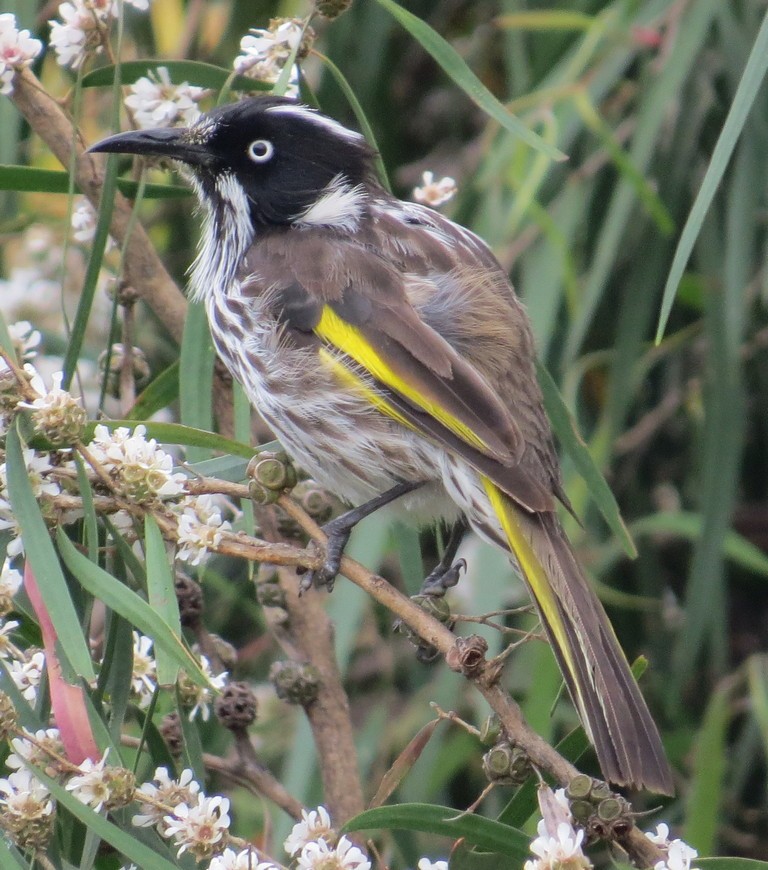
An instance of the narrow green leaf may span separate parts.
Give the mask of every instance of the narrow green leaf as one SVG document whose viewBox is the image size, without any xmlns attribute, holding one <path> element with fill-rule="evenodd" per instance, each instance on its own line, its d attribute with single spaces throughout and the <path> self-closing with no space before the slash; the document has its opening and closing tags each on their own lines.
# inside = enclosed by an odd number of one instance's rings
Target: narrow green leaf
<svg viewBox="0 0 768 870">
<path fill-rule="evenodd" d="M 615 497 L 576 429 L 575 422 L 566 406 L 554 381 L 544 365 L 539 362 L 537 366 L 537 374 L 542 391 L 546 410 L 557 437 L 585 482 L 597 507 L 613 532 L 621 542 L 627 554 L 632 558 L 636 557 L 637 551 L 631 536 L 621 516 Z"/>
<path fill-rule="evenodd" d="M 179 390 L 181 421 L 185 425 L 209 431 L 213 429 L 212 388 L 215 353 L 204 306 L 201 302 L 191 302 L 188 306 L 181 347 L 179 377 Z M 207 450 L 195 449 L 188 452 L 190 461 L 198 461 L 209 458 Z"/>
<path fill-rule="evenodd" d="M 768 658 L 764 655 L 754 654 L 746 662 L 749 693 L 752 714 L 758 726 L 763 742 L 763 752 L 768 757 Z"/>
<path fill-rule="evenodd" d="M 563 10 L 549 10 L 538 12 L 533 11 L 502 14 L 495 19 L 494 24 L 498 27 L 506 29 L 525 30 L 586 30 L 593 26 L 596 21 L 595 17 L 582 13 Z"/>
<path fill-rule="evenodd" d="M 80 355 L 97 287 L 108 239 L 117 185 L 117 164 L 116 155 L 110 154 L 107 160 L 97 222 L 83 285 L 64 360 L 64 376 L 61 387 L 68 390 L 72 381 Z"/>
<path fill-rule="evenodd" d="M 396 3 L 392 0 L 376 0 L 380 5 L 387 10 L 432 57 L 450 78 L 482 109 L 491 117 L 509 131 L 537 150 L 558 161 L 566 160 L 567 156 L 558 149 L 545 141 L 505 108 L 475 75 L 455 49 L 428 24 Z"/>
<path fill-rule="evenodd" d="M 133 420 L 147 420 L 158 411 L 169 406 L 178 398 L 179 390 L 179 362 L 177 359 L 149 383 L 137 398 L 133 406 L 127 414 L 127 418 Z"/>
<path fill-rule="evenodd" d="M 153 437 L 162 443 L 201 447 L 226 453 L 245 458 L 251 458 L 258 449 L 214 433 L 179 424 L 150 421 L 144 421 L 140 424 L 146 427 L 148 437 Z M 84 440 L 90 440 L 97 425 L 104 426 L 111 431 L 121 427 L 125 427 L 134 430 L 139 423 L 135 420 L 105 420 L 93 421 L 86 426 Z"/>
<path fill-rule="evenodd" d="M 84 588 L 126 619 L 140 631 L 153 639 L 157 651 L 161 649 L 181 667 L 185 670 L 192 680 L 199 685 L 208 686 L 208 680 L 194 657 L 185 646 L 181 638 L 177 636 L 162 618 L 146 601 L 79 552 L 60 529 L 57 533 L 57 542 L 62 558 L 69 569 Z"/>
<path fill-rule="evenodd" d="M 111 845 L 129 860 L 135 862 L 138 866 L 158 870 L 178 870 L 178 865 L 169 861 L 161 854 L 140 842 L 132 831 L 125 831 L 82 802 L 62 785 L 47 775 L 40 769 L 30 765 L 30 768 L 38 779 L 45 785 L 58 802 L 63 806 L 89 830 Z"/>
<path fill-rule="evenodd" d="M 367 810 L 347 822 L 342 829 L 344 833 L 373 829 L 395 829 L 416 831 L 441 835 L 455 839 L 463 838 L 469 843 L 487 851 L 504 852 L 512 866 L 519 866 L 530 857 L 530 837 L 522 831 L 504 824 L 472 814 L 463 814 L 459 811 L 449 807 L 425 804 L 401 804 Z"/>
<path fill-rule="evenodd" d="M 375 135 L 362 106 L 356 95 L 354 90 L 338 66 L 325 55 L 315 50 L 315 54 L 327 68 L 347 100 L 355 115 L 358 124 L 367 141 L 376 152 L 375 163 L 379 177 L 385 188 L 391 192 L 391 186 L 384 162 L 381 157 Z"/>
<path fill-rule="evenodd" d="M 173 574 L 169 565 L 168 556 L 162 535 L 155 519 L 150 513 L 145 518 L 145 535 L 148 597 L 149 603 L 169 627 L 175 636 L 181 637 L 181 625 L 178 602 L 175 592 Z M 158 647 L 156 654 L 158 685 L 169 686 L 175 684 L 178 674 L 179 666 L 173 658 L 167 655 L 162 647 Z"/>
<path fill-rule="evenodd" d="M 12 870 L 12 868 L 18 868 L 18 870 L 29 870 L 29 864 L 23 860 L 17 849 L 9 845 L 4 838 L 0 837 L 0 865 L 7 870 Z"/>
<path fill-rule="evenodd" d="M 453 849 L 450 856 L 450 870 L 498 870 L 506 865 L 506 856 L 499 853 L 485 852 L 472 849 L 463 842 L 459 842 Z"/>
<path fill-rule="evenodd" d="M 768 862 L 751 859 L 736 857 L 714 857 L 710 858 L 697 858 L 694 863 L 703 870 L 768 870 Z"/>
<path fill-rule="evenodd" d="M 683 840 L 703 854 L 709 854 L 715 850 L 718 830 L 722 822 L 721 809 L 724 797 L 723 786 L 726 767 L 726 732 L 731 718 L 730 701 L 732 686 L 730 682 L 722 681 L 710 698 L 698 736 L 694 757 L 694 767 L 687 797 L 686 814 L 683 836 Z"/>
<path fill-rule="evenodd" d="M 663 293 L 662 303 L 656 335 L 656 344 L 662 339 L 680 281 L 707 213 L 746 123 L 747 117 L 759 92 L 768 67 L 768 14 L 767 10 L 724 124 L 719 136 L 700 188 L 682 231 Z"/>
<path fill-rule="evenodd" d="M 6 445 L 8 489 L 14 514 L 19 524 L 25 544 L 25 551 L 54 625 L 61 648 L 69 663 L 76 673 L 89 682 L 96 679 L 88 646 L 62 570 L 28 477 L 17 428 L 12 426 L 8 433 Z M 58 533 L 66 537 L 60 528 Z"/>
<path fill-rule="evenodd" d="M 75 454 L 74 459 L 76 464 L 79 493 L 81 498 L 84 516 L 85 536 L 88 553 L 88 557 L 93 561 L 97 560 L 99 543 L 98 536 L 98 521 L 94 504 L 92 488 L 86 472 L 85 464 L 79 454 Z"/>
<path fill-rule="evenodd" d="M 6 164 L 0 166 L 0 190 L 12 190 L 16 191 L 66 194 L 70 193 L 70 177 L 66 171 Z M 154 199 L 188 197 L 192 193 L 190 188 L 178 185 L 146 184 L 144 190 L 144 198 Z M 129 198 L 135 198 L 140 184 L 128 179 L 117 179 L 117 186 L 122 194 Z M 76 185 L 73 190 L 80 194 L 80 190 Z"/>
<path fill-rule="evenodd" d="M 198 86 L 218 90 L 223 87 L 233 72 L 229 69 L 198 61 L 183 60 L 179 61 L 145 59 L 120 63 L 120 77 L 123 84 L 131 84 L 162 67 L 168 70 L 170 80 L 175 84 L 189 83 Z M 113 84 L 117 67 L 113 65 L 108 65 L 88 73 L 83 77 L 82 86 L 87 88 L 109 86 Z M 272 89 L 270 84 L 243 76 L 235 76 L 231 85 L 232 89 L 246 91 L 268 91 Z"/>
</svg>

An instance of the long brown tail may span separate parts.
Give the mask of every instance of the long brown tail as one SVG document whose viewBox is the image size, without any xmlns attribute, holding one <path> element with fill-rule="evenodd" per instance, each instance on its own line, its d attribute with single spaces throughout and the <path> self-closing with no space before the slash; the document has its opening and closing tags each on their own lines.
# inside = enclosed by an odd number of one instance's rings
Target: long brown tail
<svg viewBox="0 0 768 870">
<path fill-rule="evenodd" d="M 602 606 L 576 559 L 562 527 L 554 514 L 527 514 L 486 478 L 485 488 L 533 597 L 572 698 L 579 712 L 585 729 L 595 747 L 602 772 L 610 782 L 666 794 L 673 794 L 672 776 L 657 729 Z"/>
</svg>

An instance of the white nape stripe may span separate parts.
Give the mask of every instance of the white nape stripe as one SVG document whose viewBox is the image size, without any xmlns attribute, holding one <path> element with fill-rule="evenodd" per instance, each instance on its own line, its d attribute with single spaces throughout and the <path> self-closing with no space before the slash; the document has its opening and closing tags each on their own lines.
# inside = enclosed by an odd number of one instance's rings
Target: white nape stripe
<svg viewBox="0 0 768 870">
<path fill-rule="evenodd" d="M 266 113 L 280 114 L 300 118 L 317 126 L 322 127 L 340 137 L 358 143 L 364 141 L 364 137 L 360 134 L 345 127 L 335 120 L 319 113 L 308 107 L 300 105 L 280 105 L 267 108 Z"/>
<path fill-rule="evenodd" d="M 357 228 L 362 210 L 366 197 L 366 191 L 362 184 L 352 187 L 345 181 L 343 175 L 337 175 L 324 189 L 319 198 L 302 213 L 295 218 L 294 223 L 298 226 L 330 226 L 349 232 Z"/>
</svg>

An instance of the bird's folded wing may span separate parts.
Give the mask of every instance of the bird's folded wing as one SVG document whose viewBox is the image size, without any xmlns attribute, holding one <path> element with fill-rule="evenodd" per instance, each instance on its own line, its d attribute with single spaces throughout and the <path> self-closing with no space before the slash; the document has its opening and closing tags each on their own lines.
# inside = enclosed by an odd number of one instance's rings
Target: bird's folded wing
<svg viewBox="0 0 768 870">
<path fill-rule="evenodd" d="M 281 291 L 277 305 L 288 329 L 315 336 L 321 343 L 321 359 L 352 387 L 361 390 L 376 408 L 462 457 L 529 511 L 553 511 L 555 502 L 551 490 L 522 468 L 519 461 L 526 445 L 516 422 L 482 376 L 439 335 L 420 319 L 406 299 L 394 305 L 388 300 L 379 301 L 348 286 L 338 298 L 324 301 L 295 283 Z"/>
</svg>

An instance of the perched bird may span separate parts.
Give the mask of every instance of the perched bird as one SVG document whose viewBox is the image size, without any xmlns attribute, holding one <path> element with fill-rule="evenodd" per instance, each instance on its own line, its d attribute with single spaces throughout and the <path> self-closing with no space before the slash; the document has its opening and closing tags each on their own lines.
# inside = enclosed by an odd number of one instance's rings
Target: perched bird
<svg viewBox="0 0 768 870">
<path fill-rule="evenodd" d="M 566 504 L 557 457 L 536 377 L 534 344 L 528 319 L 502 267 L 480 238 L 428 208 L 401 201 L 385 191 L 374 174 L 374 153 L 362 136 L 307 106 L 285 98 L 264 95 L 215 109 L 186 129 L 159 129 L 120 133 L 99 143 L 90 150 L 168 157 L 181 162 L 204 209 L 202 244 L 191 271 L 191 296 L 205 303 L 216 350 L 291 456 L 321 484 L 358 508 L 331 527 L 326 564 L 313 580 L 331 582 L 353 520 L 396 497 L 420 519 L 464 517 L 477 533 L 510 554 L 529 588 L 571 694 L 608 781 L 670 794 L 673 784 L 659 735 L 606 615 L 577 560 L 556 515 L 557 500 Z"/>
</svg>

